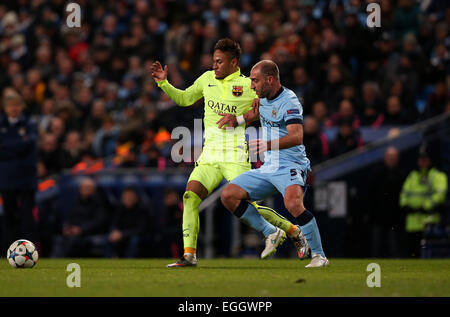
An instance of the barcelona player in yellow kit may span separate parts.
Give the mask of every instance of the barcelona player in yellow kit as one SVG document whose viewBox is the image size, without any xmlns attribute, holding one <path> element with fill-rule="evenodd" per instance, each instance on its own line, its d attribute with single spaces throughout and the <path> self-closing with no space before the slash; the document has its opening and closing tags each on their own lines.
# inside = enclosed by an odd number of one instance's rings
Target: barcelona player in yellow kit
<svg viewBox="0 0 450 317">
<path fill-rule="evenodd" d="M 222 39 L 215 45 L 213 57 L 213 70 L 205 72 L 189 87 L 185 90 L 177 89 L 167 81 L 167 66 L 163 68 L 159 62 L 152 63 L 152 76 L 159 86 L 177 105 L 185 107 L 193 104 L 203 97 L 205 106 L 204 123 L 205 130 L 203 152 L 197 160 L 194 169 L 189 178 L 183 198 L 184 207 L 183 218 L 183 231 L 184 253 L 183 257 L 175 263 L 167 265 L 170 267 L 196 266 L 197 262 L 196 252 L 199 227 L 199 205 L 218 185 L 224 178 L 228 181 L 251 169 L 245 136 L 245 122 L 234 129 L 220 129 L 218 125 L 224 114 L 234 118 L 241 116 L 252 111 L 252 103 L 258 97 L 251 88 L 250 79 L 241 74 L 238 66 L 240 54 L 240 48 L 237 43 L 229 39 Z M 287 232 L 293 241 L 300 253 L 306 253 L 307 243 L 298 228 L 269 208 L 260 206 L 254 203 L 248 205 L 247 209 L 239 219 L 243 222 L 263 233 L 266 238 L 266 247 L 260 257 L 264 258 L 270 256 L 284 240 Z"/>
</svg>

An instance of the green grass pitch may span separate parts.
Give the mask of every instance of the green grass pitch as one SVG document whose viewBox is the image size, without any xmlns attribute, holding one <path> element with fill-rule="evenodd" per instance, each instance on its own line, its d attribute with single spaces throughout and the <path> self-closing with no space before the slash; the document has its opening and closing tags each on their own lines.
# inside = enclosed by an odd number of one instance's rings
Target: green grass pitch
<svg viewBox="0 0 450 317">
<path fill-rule="evenodd" d="M 13 269 L 5 259 L 0 264 L 0 297 L 21 296 L 71 296 L 172 297 L 344 297 L 349 296 L 354 297 L 405 296 L 409 297 L 450 296 L 450 259 L 428 260 L 348 259 L 330 259 L 331 264 L 328 268 L 310 269 L 303 267 L 309 262 L 292 259 L 271 259 L 267 260 L 241 259 L 200 259 L 198 268 L 164 268 L 171 260 L 165 259 L 41 259 L 33 269 Z M 81 268 L 81 288 L 67 288 L 66 280 L 70 273 L 66 271 L 67 264 L 77 262 Z M 381 287 L 369 288 L 366 283 L 367 277 L 372 273 L 366 271 L 369 263 L 379 263 L 381 270 Z"/>
</svg>

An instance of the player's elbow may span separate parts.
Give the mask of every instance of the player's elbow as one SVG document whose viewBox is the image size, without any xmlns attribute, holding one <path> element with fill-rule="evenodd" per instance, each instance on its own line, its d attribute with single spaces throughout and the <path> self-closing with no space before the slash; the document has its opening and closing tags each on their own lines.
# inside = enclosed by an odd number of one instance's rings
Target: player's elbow
<svg viewBox="0 0 450 317">
<path fill-rule="evenodd" d="M 192 105 L 193 104 L 188 101 L 183 99 L 182 99 L 180 100 L 179 100 L 175 102 L 176 104 L 177 105 L 181 107 L 188 107 Z"/>
</svg>

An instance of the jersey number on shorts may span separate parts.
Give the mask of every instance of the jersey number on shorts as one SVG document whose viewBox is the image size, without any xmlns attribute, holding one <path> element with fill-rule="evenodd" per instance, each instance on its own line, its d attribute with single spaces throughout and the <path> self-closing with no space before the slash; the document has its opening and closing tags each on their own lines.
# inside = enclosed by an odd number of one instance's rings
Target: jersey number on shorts
<svg viewBox="0 0 450 317">
<path fill-rule="evenodd" d="M 295 180 L 291 177 L 295 177 L 297 174 L 297 173 L 296 169 L 290 169 L 291 180 Z M 305 172 L 302 170 L 300 170 L 301 178 L 302 178 L 304 183 L 306 182 L 305 177 Z"/>
</svg>

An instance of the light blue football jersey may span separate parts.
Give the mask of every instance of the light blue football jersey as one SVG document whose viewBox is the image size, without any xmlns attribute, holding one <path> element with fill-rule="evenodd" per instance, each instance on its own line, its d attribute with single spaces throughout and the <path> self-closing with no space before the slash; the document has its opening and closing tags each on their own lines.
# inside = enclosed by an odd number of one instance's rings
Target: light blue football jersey
<svg viewBox="0 0 450 317">
<path fill-rule="evenodd" d="M 272 140 L 279 139 L 288 134 L 286 126 L 292 123 L 298 123 L 303 124 L 303 109 L 301 104 L 294 92 L 282 86 L 282 92 L 272 100 L 265 98 L 260 99 L 260 109 L 259 107 L 261 125 L 263 130 L 263 140 Z M 264 167 L 275 166 L 284 167 L 293 163 L 297 164 L 310 171 L 310 162 L 306 154 L 304 145 L 302 144 L 293 147 L 279 150 L 267 151 L 265 154 Z"/>
</svg>

